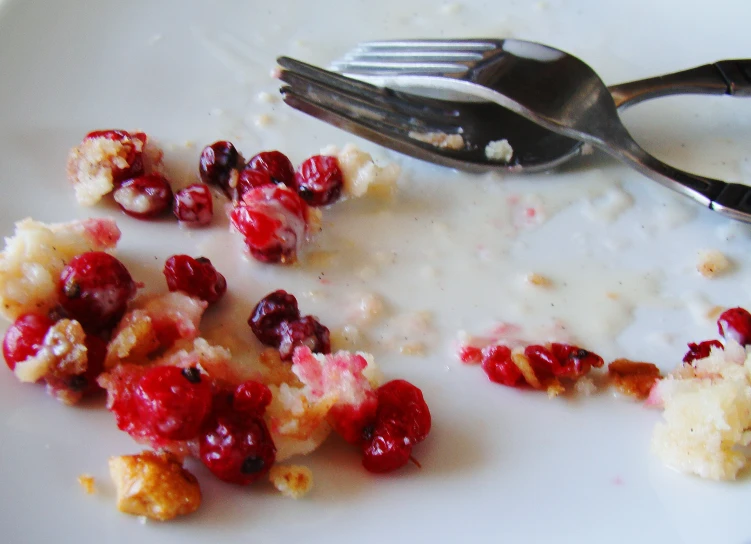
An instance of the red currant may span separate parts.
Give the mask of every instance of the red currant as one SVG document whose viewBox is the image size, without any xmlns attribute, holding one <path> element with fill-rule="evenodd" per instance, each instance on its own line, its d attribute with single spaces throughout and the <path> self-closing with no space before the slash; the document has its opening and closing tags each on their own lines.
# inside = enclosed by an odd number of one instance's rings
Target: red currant
<svg viewBox="0 0 751 544">
<path fill-rule="evenodd" d="M 685 355 L 683 359 L 683 363 L 691 363 L 696 360 L 705 358 L 709 356 L 712 348 L 724 349 L 723 345 L 717 340 L 708 340 L 698 343 L 689 343 L 688 346 L 689 350 Z"/>
<path fill-rule="evenodd" d="M 514 363 L 511 357 L 511 351 L 508 347 L 501 345 L 493 345 L 483 351 L 482 367 L 489 379 L 494 382 L 511 387 L 521 386 L 525 383 L 522 373 Z"/>
<path fill-rule="evenodd" d="M 248 161 L 247 168 L 266 173 L 270 176 L 274 183 L 281 183 L 294 188 L 295 174 L 293 166 L 289 159 L 282 153 L 278 151 L 266 151 L 257 154 Z"/>
<path fill-rule="evenodd" d="M 246 168 L 239 173 L 237 183 L 235 200 L 240 200 L 249 191 L 255 188 L 274 185 L 274 181 L 267 172 Z"/>
<path fill-rule="evenodd" d="M 272 402 L 272 394 L 267 386 L 259 382 L 249 380 L 237 386 L 233 395 L 233 405 L 234 410 L 241 413 L 259 416 L 263 415 L 267 407 Z"/>
<path fill-rule="evenodd" d="M 278 332 L 280 341 L 278 346 L 280 357 L 284 360 L 291 360 L 294 351 L 298 347 L 305 346 L 315 353 L 330 353 L 330 332 L 328 328 L 324 326 L 313 316 L 306 316 L 294 321 L 283 321 L 278 328 Z"/>
<path fill-rule="evenodd" d="M 45 316 L 39 314 L 29 313 L 21 316 L 7 329 L 3 341 L 3 353 L 6 363 L 10 370 L 14 370 L 17 363 L 24 361 L 28 358 L 37 354 L 49 329 L 53 324 L 51 320 Z"/>
<path fill-rule="evenodd" d="M 207 225 L 211 222 L 213 215 L 213 203 L 211 194 L 207 185 L 203 184 L 193 184 L 177 192 L 174 197 L 174 213 L 180 223 L 189 226 L 203 226 Z"/>
<path fill-rule="evenodd" d="M 336 157 L 318 155 L 311 157 L 302 163 L 295 174 L 295 187 L 300 197 L 310 205 L 316 207 L 328 205 L 338 200 L 341 195 L 343 187 L 343 176 Z"/>
<path fill-rule="evenodd" d="M 88 330 L 97 331 L 106 330 L 114 326 L 125 312 L 128 301 L 135 295 L 136 285 L 126 267 L 114 257 L 104 252 L 87 252 L 73 258 L 62 271 L 59 282 L 60 301 L 63 308 L 72 318 L 77 320 Z"/>
<path fill-rule="evenodd" d="M 242 159 L 235 147 L 231 142 L 225 141 L 217 141 L 209 146 L 205 147 L 201 154 L 199 162 L 199 171 L 201 179 L 205 184 L 214 185 L 220 188 L 228 197 L 232 197 L 230 183 L 232 174 L 238 167 Z"/>
<path fill-rule="evenodd" d="M 226 293 L 227 285 L 224 276 L 217 271 L 208 258 L 202 257 L 195 259 L 187 255 L 175 255 L 168 258 L 163 269 L 169 291 L 180 291 L 205 301 L 211 304 L 216 302 Z"/>
<path fill-rule="evenodd" d="M 553 367 L 553 372 L 556 377 L 560 377 L 576 379 L 588 373 L 592 367 L 601 368 L 604 364 L 604 360 L 596 354 L 573 345 L 557 343 L 551 343 L 550 348 L 556 363 Z"/>
<path fill-rule="evenodd" d="M 254 334 L 263 344 L 274 347 L 278 347 L 281 340 L 278 329 L 282 322 L 296 320 L 300 318 L 297 299 L 292 295 L 283 290 L 277 290 L 262 298 L 254 308 L 248 320 L 249 325 Z"/>
<path fill-rule="evenodd" d="M 126 180 L 115 190 L 113 197 L 120 207 L 126 214 L 138 219 L 148 219 L 156 217 L 164 213 L 171 205 L 173 198 L 171 187 L 165 177 L 159 174 L 149 174 Z"/>
<path fill-rule="evenodd" d="M 724 311 L 718 319 L 717 323 L 720 334 L 725 338 L 734 340 L 744 346 L 751 344 L 751 315 L 745 308 L 737 307 Z"/>
</svg>

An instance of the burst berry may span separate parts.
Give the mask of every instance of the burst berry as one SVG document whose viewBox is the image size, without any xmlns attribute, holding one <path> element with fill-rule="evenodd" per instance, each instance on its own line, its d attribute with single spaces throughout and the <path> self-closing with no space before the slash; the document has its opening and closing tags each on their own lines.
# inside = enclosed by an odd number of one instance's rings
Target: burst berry
<svg viewBox="0 0 751 544">
<path fill-rule="evenodd" d="M 392 380 L 377 389 L 378 405 L 375 422 L 372 428 L 365 431 L 365 440 L 363 444 L 363 466 L 370 472 L 380 473 L 392 471 L 406 464 L 411 456 L 412 447 L 426 438 L 431 428 L 431 417 L 429 409 L 420 390 L 410 383 L 403 380 Z"/>
<path fill-rule="evenodd" d="M 272 394 L 267 386 L 259 382 L 250 380 L 238 385 L 233 394 L 233 409 L 237 412 L 259 416 L 263 415 L 266 409 L 272 400 Z"/>
<path fill-rule="evenodd" d="M 167 283 L 169 291 L 180 291 L 205 301 L 211 304 L 216 302 L 226 293 L 227 285 L 224 276 L 216 270 L 209 259 L 202 257 L 195 259 L 187 255 L 174 255 L 167 259 L 163 270 Z"/>
<path fill-rule="evenodd" d="M 709 356 L 712 348 L 724 349 L 723 345 L 717 340 L 710 340 L 697 343 L 689 343 L 688 346 L 689 350 L 683 358 L 683 363 L 691 363 L 696 360 L 705 358 Z"/>
<path fill-rule="evenodd" d="M 218 141 L 206 147 L 202 151 L 199 161 L 199 171 L 201 179 L 206 185 L 214 185 L 220 188 L 228 197 L 232 197 L 231 177 L 241 162 L 242 158 L 232 143 L 227 141 Z"/>
<path fill-rule="evenodd" d="M 22 362 L 28 358 L 37 354 L 49 329 L 53 325 L 52 321 L 45 316 L 32 313 L 20 316 L 7 330 L 3 340 L 3 353 L 6 363 L 10 370 L 14 370 L 17 363 Z"/>
<path fill-rule="evenodd" d="M 311 157 L 302 163 L 295 174 L 295 187 L 300 197 L 310 205 L 316 207 L 328 205 L 338 200 L 341 195 L 343 187 L 343 176 L 336 157 L 318 155 Z"/>
<path fill-rule="evenodd" d="M 295 178 L 295 174 L 293 166 L 287 156 L 278 151 L 266 151 L 257 154 L 248 161 L 247 168 L 266 173 L 270 176 L 274 183 L 282 183 L 290 187 L 294 187 Z"/>
<path fill-rule="evenodd" d="M 125 312 L 128 300 L 133 297 L 136 291 L 136 285 L 125 266 L 113 256 L 103 252 L 87 252 L 73 258 L 62 271 L 59 282 L 60 302 L 65 311 L 74 319 L 80 322 L 87 330 L 100 331 L 113 327 Z"/>
<path fill-rule="evenodd" d="M 482 367 L 489 379 L 494 382 L 511 387 L 519 386 L 525 384 L 521 371 L 514 363 L 511 357 L 511 351 L 508 347 L 501 345 L 494 345 L 483 351 L 482 357 Z"/>
<path fill-rule="evenodd" d="M 173 195 L 170 185 L 165 177 L 159 174 L 149 174 L 126 180 L 115 191 L 113 197 L 120 207 L 126 214 L 138 219 L 148 219 L 156 217 L 164 213 L 172 205 Z"/>
<path fill-rule="evenodd" d="M 99 130 L 88 133 L 83 140 L 91 140 L 99 138 L 104 138 L 118 142 L 123 146 L 126 151 L 124 164 L 111 164 L 113 182 L 117 185 L 124 180 L 140 176 L 144 174 L 143 154 L 143 149 L 147 141 L 147 136 L 143 133 L 132 133 L 122 130 Z"/>
<path fill-rule="evenodd" d="M 282 360 L 290 360 L 296 348 L 303 346 L 308 347 L 313 353 L 330 353 L 330 332 L 328 328 L 324 326 L 313 316 L 306 316 L 294 321 L 284 321 L 278 326 L 279 342 L 278 349 Z"/>
<path fill-rule="evenodd" d="M 267 172 L 246 168 L 240 172 L 238 177 L 234 200 L 241 200 L 246 193 L 252 189 L 261 187 L 274 185 L 274 181 Z"/>
<path fill-rule="evenodd" d="M 180 223 L 189 226 L 203 226 L 207 225 L 211 222 L 213 215 L 213 203 L 211 194 L 207 185 L 203 184 L 193 184 L 177 192 L 174 197 L 174 213 Z"/>
<path fill-rule="evenodd" d="M 262 186 L 251 190 L 244 195 L 241 203 L 229 213 L 232 226 L 244 237 L 248 252 L 259 261 L 273 263 L 290 263 L 296 260 L 298 251 L 305 239 L 308 217 L 308 208 L 304 201 L 292 190 L 283 185 Z"/>
<path fill-rule="evenodd" d="M 296 320 L 300 318 L 297 300 L 293 295 L 281 289 L 271 293 L 260 300 L 253 310 L 248 320 L 249 325 L 254 334 L 263 344 L 274 347 L 278 347 L 280 343 L 279 327 L 283 322 Z"/>
<path fill-rule="evenodd" d="M 724 338 L 733 340 L 744 346 L 751 344 L 751 314 L 743 308 L 738 307 L 727 310 L 721 314 L 717 321 L 719 332 Z"/>
<path fill-rule="evenodd" d="M 193 367 L 183 369 L 172 366 L 159 366 L 151 369 L 139 380 L 134 395 L 135 405 L 141 423 L 146 426 L 155 434 L 166 439 L 179 440 L 188 440 L 198 435 L 200 429 L 211 409 L 212 403 L 212 387 L 209 381 L 203 377 L 198 369 Z"/>
<path fill-rule="evenodd" d="M 201 461 L 216 476 L 224 481 L 241 485 L 247 485 L 258 479 L 268 472 L 275 460 L 276 449 L 267 427 L 262 417 L 239 412 L 228 406 L 214 406 L 214 414 L 201 432 L 199 449 Z"/>
<path fill-rule="evenodd" d="M 553 368 L 553 373 L 557 377 L 576 379 L 588 373 L 592 367 L 601 368 L 604 364 L 604 360 L 596 354 L 573 345 L 557 343 L 551 343 L 550 348 L 556 363 Z"/>
</svg>

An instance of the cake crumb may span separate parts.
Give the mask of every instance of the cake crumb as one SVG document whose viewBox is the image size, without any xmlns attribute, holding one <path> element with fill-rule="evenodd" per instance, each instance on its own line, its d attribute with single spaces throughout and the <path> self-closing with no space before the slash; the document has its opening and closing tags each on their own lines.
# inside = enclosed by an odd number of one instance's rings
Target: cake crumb
<svg viewBox="0 0 751 544">
<path fill-rule="evenodd" d="M 77 480 L 87 495 L 88 494 L 93 494 L 96 492 L 95 483 L 95 478 L 88 474 L 82 474 L 78 476 Z"/>
<path fill-rule="evenodd" d="M 574 388 L 576 394 L 584 396 L 591 396 L 597 391 L 597 387 L 595 383 L 591 378 L 587 376 L 583 376 L 576 381 Z"/>
<path fill-rule="evenodd" d="M 272 124 L 273 120 L 269 114 L 262 114 L 255 117 L 254 122 L 255 125 L 260 128 L 265 128 Z"/>
<path fill-rule="evenodd" d="M 276 99 L 275 96 L 268 92 L 263 91 L 265 92 L 262 92 L 258 93 L 257 97 L 257 101 L 261 103 L 274 103 Z"/>
<path fill-rule="evenodd" d="M 415 131 L 410 131 L 408 134 L 409 137 L 415 140 L 432 145 L 441 149 L 460 150 L 465 148 L 465 142 L 463 138 L 460 134 L 449 134 L 442 132 L 433 132 L 423 133 Z"/>
<path fill-rule="evenodd" d="M 707 278 L 712 278 L 722 274 L 729 270 L 731 266 L 731 264 L 727 257 L 721 252 L 717 250 L 704 250 L 699 252 L 697 267 L 698 272 L 703 276 Z"/>
<path fill-rule="evenodd" d="M 506 138 L 501 140 L 493 141 L 489 142 L 485 148 L 485 155 L 488 160 L 505 163 L 509 163 L 513 156 L 513 149 Z"/>
<path fill-rule="evenodd" d="M 311 470 L 306 467 L 297 465 L 274 465 L 269 472 L 269 478 L 274 487 L 286 497 L 295 499 L 299 499 L 309 493 L 313 486 L 313 476 Z"/>
<path fill-rule="evenodd" d="M 399 347 L 399 352 L 404 355 L 411 356 L 425 356 L 427 351 L 425 344 L 421 342 L 413 342 L 404 344 Z"/>
<path fill-rule="evenodd" d="M 540 274 L 535 273 L 531 273 L 526 276 L 526 281 L 531 285 L 539 287 L 548 288 L 552 286 L 553 284 L 552 280 L 549 278 Z"/>
<path fill-rule="evenodd" d="M 646 399 L 649 395 L 650 391 L 660 378 L 661 376 L 659 368 L 655 365 L 651 363 L 630 361 L 632 360 L 622 358 L 614 361 L 608 365 L 608 376 L 612 384 L 623 394 L 642 400 Z"/>
</svg>

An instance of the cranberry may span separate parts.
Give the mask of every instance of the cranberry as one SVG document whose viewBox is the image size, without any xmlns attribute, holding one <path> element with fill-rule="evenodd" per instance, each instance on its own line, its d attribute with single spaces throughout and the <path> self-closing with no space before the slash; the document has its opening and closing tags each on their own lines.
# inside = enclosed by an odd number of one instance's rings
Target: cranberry
<svg viewBox="0 0 751 544">
<path fill-rule="evenodd" d="M 294 321 L 300 318 L 300 314 L 296 298 L 282 289 L 271 293 L 260 300 L 253 310 L 248 320 L 248 324 L 255 335 L 263 344 L 274 347 L 278 347 L 281 340 L 278 329 L 282 322 L 289 321 Z"/>
<path fill-rule="evenodd" d="M 227 285 L 224 276 L 217 271 L 208 258 L 202 257 L 195 259 L 187 255 L 175 255 L 168 258 L 163 269 L 169 291 L 180 291 L 205 301 L 211 304 L 216 302 L 226 293 Z"/>
<path fill-rule="evenodd" d="M 125 180 L 114 193 L 114 199 L 126 214 L 139 219 L 149 219 L 163 214 L 171 205 L 173 198 L 171 187 L 165 177 L 159 174 L 151 174 Z"/>
<path fill-rule="evenodd" d="M 466 364 L 475 364 L 483 362 L 483 356 L 482 351 L 480 348 L 472 346 L 462 346 L 459 348 L 458 355 L 460 361 Z"/>
<path fill-rule="evenodd" d="M 237 169 L 242 158 L 232 143 L 227 141 L 217 141 L 209 146 L 205 147 L 201 154 L 199 162 L 199 171 L 201 179 L 205 184 L 219 186 L 229 198 L 231 195 L 231 190 L 230 183 L 233 172 Z"/>
<path fill-rule="evenodd" d="M 604 362 L 602 358 L 596 354 L 573 345 L 556 343 L 552 343 L 550 347 L 555 359 L 556 363 L 553 367 L 553 372 L 556 377 L 560 377 L 576 379 L 588 373 L 592 367 L 599 368 L 603 366 Z"/>
<path fill-rule="evenodd" d="M 743 308 L 738 307 L 727 310 L 720 315 L 717 322 L 720 334 L 725 338 L 734 340 L 744 346 L 751 344 L 751 314 Z"/>
<path fill-rule="evenodd" d="M 297 256 L 298 247 L 304 240 L 307 227 L 308 209 L 304 201 L 292 190 L 283 185 L 262 186 L 249 190 L 243 197 L 243 202 L 230 213 L 230 220 L 235 229 L 244 236 L 246 245 L 251 255 L 262 262 L 281 263 L 293 262 Z"/>
<path fill-rule="evenodd" d="M 299 195 L 310 205 L 315 207 L 329 205 L 340 198 L 343 187 L 343 175 L 335 157 L 318 155 L 311 157 L 302 163 L 295 174 L 295 187 Z"/>
<path fill-rule="evenodd" d="M 153 441 L 156 437 L 150 433 L 141 420 L 137 407 L 135 395 L 140 379 L 148 370 L 144 366 L 126 363 L 118 365 L 111 370 L 105 373 L 98 379 L 98 383 L 107 390 L 108 396 L 107 408 L 115 415 L 116 423 L 119 429 L 126 432 L 139 441 Z"/>
<path fill-rule="evenodd" d="M 246 193 L 252 189 L 265 186 L 274 185 L 274 181 L 267 172 L 246 168 L 240 172 L 237 183 L 235 200 L 241 199 Z"/>
<path fill-rule="evenodd" d="M 522 373 L 514 363 L 511 357 L 511 351 L 508 347 L 501 345 L 494 345 L 483 351 L 482 367 L 489 379 L 493 382 L 512 387 L 525 384 Z"/>
<path fill-rule="evenodd" d="M 100 138 L 104 138 L 122 143 L 126 153 L 125 160 L 126 166 L 111 164 L 113 180 L 116 185 L 127 179 L 144 175 L 143 150 L 147 142 L 147 136 L 143 133 L 132 133 L 122 130 L 118 130 L 109 129 L 89 132 L 83 140 L 88 140 Z"/>
<path fill-rule="evenodd" d="M 724 349 L 723 345 L 717 340 L 708 340 L 698 343 L 700 344 L 692 343 L 688 344 L 689 351 L 685 355 L 683 358 L 683 363 L 691 363 L 695 360 L 702 359 L 708 357 L 713 347 L 721 349 Z"/>
<path fill-rule="evenodd" d="M 174 199 L 174 214 L 181 223 L 190 226 L 203 226 L 207 225 L 211 222 L 213 215 L 213 203 L 211 194 L 207 185 L 203 184 L 194 184 L 176 192 Z"/>
<path fill-rule="evenodd" d="M 284 321 L 279 325 L 278 330 L 280 341 L 278 348 L 282 360 L 291 360 L 294 351 L 298 347 L 305 346 L 315 353 L 330 353 L 330 333 L 328 328 L 324 326 L 313 316 L 305 316 L 298 320 L 294 321 Z"/>
<path fill-rule="evenodd" d="M 377 473 L 388 472 L 399 468 L 407 463 L 411 455 L 412 447 L 426 438 L 431 428 L 431 414 L 419 388 L 404 380 L 392 380 L 377 389 L 378 405 L 375 422 L 372 428 L 366 429 L 363 446 L 363 465 L 368 471 Z"/>
<path fill-rule="evenodd" d="M 125 312 L 128 300 L 136 293 L 136 285 L 125 266 L 119 260 L 106 253 L 97 251 L 84 253 L 73 258 L 62 271 L 59 282 L 60 300 L 63 307 L 70 316 L 80 322 L 87 330 L 98 331 L 112 328 Z"/>
<path fill-rule="evenodd" d="M 233 395 L 233 408 L 238 412 L 260 416 L 264 413 L 267 407 L 272 402 L 272 394 L 267 386 L 259 382 L 249 380 L 237 386 Z"/>
<path fill-rule="evenodd" d="M 295 178 L 295 174 L 293 166 L 287 156 L 278 151 L 264 151 L 254 156 L 248 161 L 247 168 L 266 173 L 270 176 L 274 183 L 282 183 L 290 187 L 294 187 Z"/>
<path fill-rule="evenodd" d="M 139 380 L 134 394 L 135 404 L 141 423 L 147 426 L 156 434 L 164 438 L 176 440 L 187 440 L 197 436 L 204 421 L 210 412 L 212 403 L 212 387 L 210 382 L 201 376 L 200 371 L 194 367 L 181 369 L 173 366 L 159 366 L 151 369 Z"/>
<path fill-rule="evenodd" d="M 10 370 L 14 370 L 17 363 L 24 361 L 28 358 L 37 354 L 49 329 L 53 324 L 51 320 L 45 316 L 32 313 L 28 313 L 17 318 L 6 331 L 3 341 L 3 353 L 6 363 Z"/>
<path fill-rule="evenodd" d="M 220 404 L 214 407 L 215 414 L 205 426 L 201 434 L 199 448 L 201 460 L 213 474 L 224 481 L 241 485 L 247 485 L 258 479 L 268 472 L 275 460 L 276 449 L 265 422 L 260 415 L 251 415 L 236 411 L 230 406 Z"/>
</svg>

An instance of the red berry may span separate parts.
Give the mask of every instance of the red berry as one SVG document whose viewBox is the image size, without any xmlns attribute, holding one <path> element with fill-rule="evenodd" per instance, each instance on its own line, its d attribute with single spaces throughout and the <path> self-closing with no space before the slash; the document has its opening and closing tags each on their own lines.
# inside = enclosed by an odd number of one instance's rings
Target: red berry
<svg viewBox="0 0 751 544">
<path fill-rule="evenodd" d="M 87 330 L 96 331 L 106 330 L 114 326 L 124 314 L 128 301 L 136 293 L 136 285 L 125 266 L 113 256 L 103 252 L 87 252 L 73 258 L 62 271 L 59 282 L 60 300 L 62 306 L 71 317 L 81 323 Z"/>
<path fill-rule="evenodd" d="M 269 388 L 265 385 L 259 382 L 249 380 L 237 386 L 234 392 L 232 405 L 234 410 L 241 413 L 259 416 L 263 415 L 267 407 L 272 402 L 272 394 Z"/>
<path fill-rule="evenodd" d="M 719 332 L 724 338 L 731 339 L 744 346 L 751 344 L 751 315 L 747 310 L 737 307 L 725 311 L 720 316 L 717 321 Z"/>
<path fill-rule="evenodd" d="M 200 437 L 200 457 L 202 461 L 213 474 L 224 481 L 246 486 L 266 474 L 275 461 L 276 449 L 267 427 L 262 417 L 238 412 L 231 409 L 215 407 L 215 414 L 204 428 Z"/>
<path fill-rule="evenodd" d="M 260 187 L 274 185 L 274 181 L 267 172 L 246 168 L 239 173 L 234 201 L 242 199 L 245 194 L 252 189 Z"/>
<path fill-rule="evenodd" d="M 698 343 L 700 344 L 692 343 L 688 344 L 689 351 L 685 355 L 683 359 L 683 363 L 691 363 L 695 360 L 702 359 L 709 356 L 712 348 L 724 349 L 723 345 L 717 340 L 709 340 Z"/>
<path fill-rule="evenodd" d="M 213 203 L 211 194 L 207 185 L 203 184 L 193 184 L 177 192 L 174 197 L 174 213 L 180 223 L 190 226 L 203 226 L 207 225 L 211 222 L 213 215 Z"/>
<path fill-rule="evenodd" d="M 32 313 L 19 316 L 14 323 L 10 325 L 5 334 L 3 342 L 3 353 L 6 363 L 10 370 L 14 370 L 17 363 L 37 354 L 49 329 L 53 324 L 51 320 L 45 316 Z"/>
<path fill-rule="evenodd" d="M 547 347 L 540 345 L 530 345 L 525 348 L 524 353 L 528 360 L 535 374 L 540 381 L 548 380 L 555 376 L 556 369 L 560 369 L 560 364 L 556 357 Z"/>
<path fill-rule="evenodd" d="M 482 351 L 480 348 L 472 346 L 461 346 L 459 349 L 458 356 L 461 361 L 466 364 L 475 364 L 483 362 L 483 356 Z"/>
<path fill-rule="evenodd" d="M 199 171 L 201 179 L 205 184 L 214 185 L 220 188 L 228 197 L 232 197 L 232 191 L 230 185 L 232 174 L 238 167 L 241 160 L 241 157 L 232 143 L 227 141 L 218 141 L 206 147 L 202 151 L 199 161 Z"/>
<path fill-rule="evenodd" d="M 87 134 L 84 139 L 87 140 L 99 138 L 105 138 L 115 141 L 120 142 L 126 150 L 126 154 L 125 159 L 126 165 L 111 165 L 113 180 L 116 185 L 127 179 L 137 177 L 144 174 L 143 154 L 143 149 L 147 142 L 147 136 L 143 133 L 132 133 L 122 130 L 97 130 Z"/>
<path fill-rule="evenodd" d="M 267 173 L 272 179 L 274 183 L 282 183 L 290 187 L 294 187 L 295 178 L 295 174 L 293 166 L 287 156 L 278 151 L 266 151 L 257 154 L 249 160 L 246 168 Z"/>
<path fill-rule="evenodd" d="M 149 174 L 125 180 L 113 194 L 114 199 L 126 214 L 139 219 L 149 219 L 163 214 L 171 205 L 173 198 L 171 187 L 165 177 L 159 174 Z"/>
<path fill-rule="evenodd" d="M 522 373 L 514 363 L 511 357 L 511 351 L 508 347 L 501 345 L 494 345 L 483 351 L 482 367 L 489 379 L 494 382 L 511 387 L 521 386 L 525 383 Z"/>
<path fill-rule="evenodd" d="M 328 328 L 324 326 L 313 316 L 306 316 L 294 321 L 285 321 L 280 324 L 278 328 L 279 340 L 280 340 L 278 348 L 282 360 L 290 360 L 296 347 L 307 346 L 313 353 L 330 353 L 330 333 Z"/>
<path fill-rule="evenodd" d="M 212 401 L 212 386 L 208 379 L 202 377 L 200 371 L 194 367 L 181 369 L 173 366 L 159 366 L 151 369 L 138 381 L 134 396 L 135 404 L 141 423 L 149 428 L 155 434 L 167 439 L 178 440 L 188 440 L 198 435 L 200 429 L 211 409 Z"/>
<path fill-rule="evenodd" d="M 310 205 L 315 207 L 329 205 L 340 198 L 343 187 L 343 175 L 335 157 L 318 155 L 311 157 L 302 163 L 295 174 L 295 187 L 300 197 Z"/>
<path fill-rule="evenodd" d="M 136 406 L 135 393 L 140 379 L 148 370 L 145 366 L 133 364 L 119 364 L 113 369 L 104 374 L 98 381 L 107 389 L 108 395 L 107 408 L 114 413 L 118 428 L 126 432 L 139 441 L 152 441 L 155 437 L 148 430 L 142 422 Z M 106 383 L 101 382 L 106 377 Z"/>
<path fill-rule="evenodd" d="M 284 263 L 296 261 L 298 249 L 305 238 L 308 216 L 308 208 L 304 201 L 292 190 L 283 185 L 274 185 L 255 188 L 244 194 L 242 203 L 231 211 L 230 220 L 235 229 L 244 236 L 246 245 L 251 255 L 262 262 L 277 262 Z"/>
<path fill-rule="evenodd" d="M 392 471 L 406 464 L 411 456 L 412 447 L 426 438 L 431 428 L 431 414 L 419 388 L 404 380 L 392 380 L 377 389 L 378 403 L 375 423 L 371 432 L 367 429 L 363 449 L 363 465 L 367 470 L 378 473 Z"/>
<path fill-rule="evenodd" d="M 205 301 L 211 304 L 216 302 L 226 293 L 227 285 L 224 276 L 217 271 L 208 258 L 202 257 L 195 259 L 187 255 L 174 255 L 167 259 L 163 270 L 167 283 L 169 291 L 180 291 Z"/>
<path fill-rule="evenodd" d="M 553 367 L 553 372 L 556 377 L 560 377 L 576 379 L 588 373 L 592 367 L 599 368 L 604 365 L 603 359 L 596 354 L 573 345 L 556 343 L 551 343 L 550 348 L 555 359 L 555 363 Z"/>
<path fill-rule="evenodd" d="M 107 342 L 96 335 L 86 334 L 85 345 L 87 349 L 87 368 L 85 373 L 81 375 L 75 376 L 69 380 L 68 386 L 75 391 L 80 391 L 87 395 L 100 389 L 96 381 L 97 377 L 101 374 L 104 369 L 104 363 L 107 351 Z"/>
<path fill-rule="evenodd" d="M 253 310 L 248 320 L 248 324 L 255 335 L 263 344 L 274 347 L 278 347 L 281 340 L 278 329 L 282 322 L 289 321 L 294 321 L 300 318 L 297 300 L 293 295 L 281 289 L 271 293 L 260 300 Z"/>
</svg>

